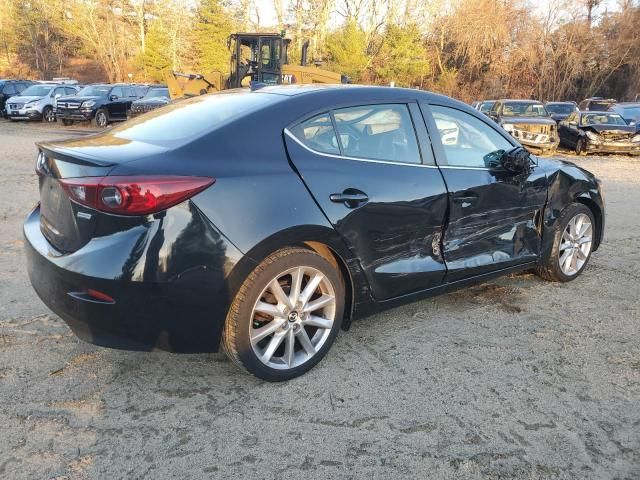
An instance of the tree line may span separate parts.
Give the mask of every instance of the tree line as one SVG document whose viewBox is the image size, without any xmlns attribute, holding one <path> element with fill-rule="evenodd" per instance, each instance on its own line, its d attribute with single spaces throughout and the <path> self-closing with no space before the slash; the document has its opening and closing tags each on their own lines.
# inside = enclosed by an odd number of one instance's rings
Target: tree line
<svg viewBox="0 0 640 480">
<path fill-rule="evenodd" d="M 523 0 L 27 0 L 5 0 L 5 8 L 0 9 L 0 75 L 46 79 L 57 76 L 73 76 L 82 81 L 161 81 L 171 69 L 192 73 L 229 72 L 228 34 L 237 31 L 284 31 L 292 38 L 291 61 L 297 61 L 303 41 L 310 40 L 310 56 L 325 68 L 348 75 L 356 83 L 389 84 L 432 90 L 466 100 L 505 97 L 534 98 L 543 100 L 578 99 L 595 95 L 632 100 L 640 91 L 640 6 L 637 0 L 622 0 L 614 6 L 600 0 L 558 0 L 543 8 Z"/>
</svg>

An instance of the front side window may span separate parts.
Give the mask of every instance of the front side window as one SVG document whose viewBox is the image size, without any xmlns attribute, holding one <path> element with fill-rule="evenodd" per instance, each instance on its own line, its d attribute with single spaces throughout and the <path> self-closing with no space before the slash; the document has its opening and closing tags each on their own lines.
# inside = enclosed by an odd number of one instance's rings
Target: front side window
<svg viewBox="0 0 640 480">
<path fill-rule="evenodd" d="M 408 108 L 403 104 L 394 104 L 390 105 L 375 105 L 354 107 L 335 110 L 333 113 L 343 155 L 358 158 L 389 161 L 403 163 L 421 163 L 417 140 L 415 132 Z"/>
<path fill-rule="evenodd" d="M 475 117 L 459 110 L 452 108 L 440 106 L 430 106 L 446 157 L 446 163 L 451 166 L 487 168 L 494 164 L 501 157 L 504 152 L 513 148 L 512 144 L 491 126 Z"/>
<path fill-rule="evenodd" d="M 107 85 L 92 85 L 84 88 L 77 94 L 80 96 L 106 96 L 109 91 L 111 87 Z"/>
<path fill-rule="evenodd" d="M 123 89 L 120 87 L 115 87 L 111 90 L 110 95 L 111 96 L 115 96 L 119 99 L 123 97 Z"/>
</svg>

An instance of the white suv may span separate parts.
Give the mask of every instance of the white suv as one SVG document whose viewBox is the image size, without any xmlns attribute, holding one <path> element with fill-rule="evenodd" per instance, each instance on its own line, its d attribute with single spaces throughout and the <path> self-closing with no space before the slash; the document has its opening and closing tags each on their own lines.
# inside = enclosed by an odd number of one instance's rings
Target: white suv
<svg viewBox="0 0 640 480">
<path fill-rule="evenodd" d="M 6 112 L 9 119 L 13 121 L 18 119 L 29 120 L 42 120 L 46 122 L 55 122 L 56 118 L 55 113 L 55 103 L 57 98 L 63 96 L 75 95 L 79 90 L 77 86 L 71 85 L 48 84 L 36 84 L 32 85 L 17 95 L 10 98 L 6 101 Z"/>
</svg>

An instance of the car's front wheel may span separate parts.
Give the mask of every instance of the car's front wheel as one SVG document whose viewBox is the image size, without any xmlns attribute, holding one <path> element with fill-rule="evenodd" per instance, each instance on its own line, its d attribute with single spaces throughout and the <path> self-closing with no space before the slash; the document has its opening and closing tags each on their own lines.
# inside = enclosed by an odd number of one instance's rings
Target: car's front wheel
<svg viewBox="0 0 640 480">
<path fill-rule="evenodd" d="M 582 137 L 577 140 L 575 150 L 576 155 L 580 155 L 583 156 L 587 154 L 586 144 L 586 140 Z"/>
<path fill-rule="evenodd" d="M 106 109 L 101 108 L 99 109 L 98 109 L 94 117 L 93 122 L 94 126 L 98 127 L 99 128 L 106 128 L 108 124 L 109 120 L 109 118 L 108 113 Z"/>
<path fill-rule="evenodd" d="M 596 231 L 596 225 L 594 216 L 591 210 L 583 204 L 573 203 L 566 208 L 559 217 L 555 227 L 553 244 L 549 252 L 544 252 L 541 263 L 537 270 L 538 275 L 547 280 L 565 282 L 575 279 L 586 267 L 591 255 Z"/>
<path fill-rule="evenodd" d="M 46 106 L 43 110 L 42 114 L 42 118 L 44 122 L 48 123 L 52 123 L 56 121 L 56 119 L 55 114 L 52 107 L 50 106 Z"/>
<path fill-rule="evenodd" d="M 273 253 L 260 263 L 244 282 L 234 300 L 227 316 L 222 339 L 223 348 L 232 361 L 258 377 L 270 381 L 280 381 L 297 377 L 315 366 L 325 355 L 331 346 L 341 326 L 344 310 L 345 287 L 342 275 L 331 262 L 313 251 L 301 248 L 286 248 Z"/>
</svg>

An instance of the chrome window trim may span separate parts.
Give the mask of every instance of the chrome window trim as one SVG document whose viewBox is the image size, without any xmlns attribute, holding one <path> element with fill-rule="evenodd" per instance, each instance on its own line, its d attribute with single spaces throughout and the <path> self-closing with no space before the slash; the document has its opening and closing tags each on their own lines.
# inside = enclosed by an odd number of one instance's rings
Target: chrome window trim
<svg viewBox="0 0 640 480">
<path fill-rule="evenodd" d="M 326 153 L 315 150 L 306 145 L 299 139 L 287 128 L 285 128 L 284 132 L 299 145 L 304 148 L 304 149 L 317 155 L 333 158 L 363 162 L 368 163 L 373 163 L 393 165 L 426 168 L 437 169 L 437 166 L 427 165 L 420 163 L 407 163 L 390 161 L 370 159 L 353 157 Z"/>
<path fill-rule="evenodd" d="M 331 154 L 318 151 L 311 148 L 306 145 L 300 140 L 286 127 L 283 132 L 287 135 L 299 145 L 306 150 L 317 155 L 333 158 L 370 163 L 386 164 L 391 165 L 438 169 L 474 170 L 489 171 L 490 169 L 486 167 L 454 166 L 446 165 L 441 166 L 433 165 L 406 163 L 389 161 L 370 159 L 361 158 L 346 156 Z"/>
</svg>

